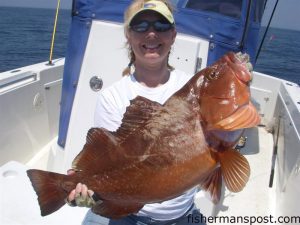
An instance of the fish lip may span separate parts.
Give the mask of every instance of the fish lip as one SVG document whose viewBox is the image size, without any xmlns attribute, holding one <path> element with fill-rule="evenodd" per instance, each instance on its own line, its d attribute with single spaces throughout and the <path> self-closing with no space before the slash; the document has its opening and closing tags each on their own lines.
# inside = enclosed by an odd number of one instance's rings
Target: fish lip
<svg viewBox="0 0 300 225">
<path fill-rule="evenodd" d="M 253 71 L 253 67 L 251 62 L 250 61 L 250 56 L 246 53 L 239 52 L 235 54 L 236 59 L 243 65 L 244 65 L 249 72 L 252 72 Z"/>
<path fill-rule="evenodd" d="M 248 54 L 246 53 L 239 52 L 235 54 L 236 59 L 237 59 L 242 63 L 246 63 L 250 62 L 250 58 Z"/>
<path fill-rule="evenodd" d="M 238 62 L 242 65 L 250 72 L 254 71 L 253 70 L 253 67 L 251 62 L 250 61 L 250 56 L 246 53 L 239 52 L 234 55 L 236 60 L 238 60 Z"/>
<path fill-rule="evenodd" d="M 250 61 L 250 57 L 247 53 L 237 52 L 239 53 L 231 54 L 229 58 L 233 64 L 236 64 L 241 69 L 240 73 L 236 73 L 237 78 L 242 82 L 246 84 L 247 84 L 251 81 L 253 77 L 252 76 L 253 67 Z"/>
</svg>

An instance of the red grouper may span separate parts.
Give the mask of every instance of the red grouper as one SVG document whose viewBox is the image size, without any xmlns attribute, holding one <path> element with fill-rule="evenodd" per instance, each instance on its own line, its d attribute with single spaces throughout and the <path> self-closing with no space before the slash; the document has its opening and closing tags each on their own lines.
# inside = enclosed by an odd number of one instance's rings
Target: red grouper
<svg viewBox="0 0 300 225">
<path fill-rule="evenodd" d="M 250 173 L 250 168 L 246 158 L 233 148 L 241 136 L 244 128 L 256 126 L 260 122 L 260 118 L 256 110 L 250 101 L 250 95 L 249 84 L 251 80 L 251 75 L 248 69 L 249 59 L 248 55 L 240 53 L 235 54 L 231 52 L 221 58 L 211 66 L 202 70 L 192 77 L 189 82 L 167 100 L 163 105 L 139 96 L 132 100 L 126 110 L 120 128 L 115 132 L 111 132 L 103 128 L 93 128 L 88 131 L 86 142 L 82 150 L 73 161 L 72 168 L 78 172 L 72 175 L 66 175 L 33 169 L 28 170 L 27 173 L 37 194 L 42 216 L 50 214 L 62 207 L 65 203 L 65 199 L 78 182 L 83 183 L 98 195 L 102 202 L 93 206 L 92 211 L 97 214 L 111 218 L 120 218 L 139 211 L 145 204 L 159 202 L 174 198 L 193 187 L 198 185 L 211 194 L 214 204 L 219 201 L 222 182 L 222 177 L 227 188 L 231 191 L 238 192 L 242 190 L 248 181 Z"/>
</svg>

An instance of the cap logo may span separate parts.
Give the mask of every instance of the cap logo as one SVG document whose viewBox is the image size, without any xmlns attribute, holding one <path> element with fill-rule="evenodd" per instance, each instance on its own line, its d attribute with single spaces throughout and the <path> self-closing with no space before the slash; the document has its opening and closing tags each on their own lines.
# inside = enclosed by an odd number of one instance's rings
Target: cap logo
<svg viewBox="0 0 300 225">
<path fill-rule="evenodd" d="M 148 8 L 146 9 L 151 8 L 149 9 L 154 8 L 156 7 L 156 4 L 152 3 L 145 3 L 144 6 L 145 9 Z"/>
</svg>

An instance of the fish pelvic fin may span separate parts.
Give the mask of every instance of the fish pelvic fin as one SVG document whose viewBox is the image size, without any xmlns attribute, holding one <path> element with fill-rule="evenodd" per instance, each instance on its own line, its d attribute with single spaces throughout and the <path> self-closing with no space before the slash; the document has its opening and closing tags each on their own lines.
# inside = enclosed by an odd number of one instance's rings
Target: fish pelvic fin
<svg viewBox="0 0 300 225">
<path fill-rule="evenodd" d="M 216 169 L 201 181 L 199 186 L 204 190 L 208 192 L 210 192 L 209 193 L 214 204 L 217 204 L 220 200 L 222 184 L 222 176 L 221 167 L 217 167 Z"/>
<path fill-rule="evenodd" d="M 232 149 L 228 150 L 226 150 L 222 152 L 218 152 L 218 157 L 220 162 L 222 174 L 225 184 L 228 189 L 233 192 L 238 192 L 242 191 L 249 179 L 250 175 L 250 166 L 246 158 L 236 150 Z"/>
<path fill-rule="evenodd" d="M 64 190 L 61 186 L 61 184 L 66 176 L 61 174 L 33 169 L 29 169 L 31 170 L 27 170 L 27 174 L 37 195 L 42 217 L 48 215 L 56 211 L 62 207 L 65 203 L 65 199 L 69 193 L 68 190 Z M 72 187 L 73 188 L 76 186 Z M 71 186 L 70 189 L 71 191 Z"/>
<path fill-rule="evenodd" d="M 112 219 L 119 219 L 123 217 L 127 216 L 130 214 L 136 213 L 145 205 L 138 203 L 134 203 L 114 202 L 105 200 L 100 204 L 96 205 L 93 207 L 92 208 L 92 212 L 99 215 Z"/>
<path fill-rule="evenodd" d="M 250 173 L 250 167 L 248 162 L 246 158 L 237 151 L 233 149 L 229 149 L 222 152 L 217 152 L 216 155 L 221 165 L 214 169 L 209 175 L 202 179 L 199 185 L 203 190 L 208 191 L 214 204 L 216 204 L 220 201 L 222 185 L 222 177 L 228 190 L 234 192 L 238 192 L 242 191 L 249 179 Z"/>
</svg>

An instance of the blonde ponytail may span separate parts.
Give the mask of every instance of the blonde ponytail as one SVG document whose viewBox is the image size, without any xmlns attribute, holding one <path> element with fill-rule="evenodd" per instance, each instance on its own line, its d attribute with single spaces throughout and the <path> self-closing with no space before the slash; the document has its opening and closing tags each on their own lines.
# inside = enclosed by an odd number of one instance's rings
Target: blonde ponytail
<svg viewBox="0 0 300 225">
<path fill-rule="evenodd" d="M 128 48 L 129 54 L 128 54 L 130 61 L 127 67 L 123 70 L 122 75 L 123 76 L 130 75 L 132 73 L 131 69 L 134 64 L 135 60 L 135 56 L 133 50 L 132 51 L 131 47 Z"/>
</svg>

